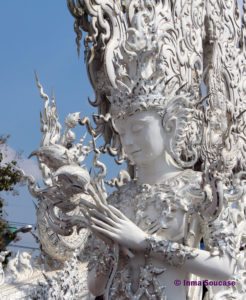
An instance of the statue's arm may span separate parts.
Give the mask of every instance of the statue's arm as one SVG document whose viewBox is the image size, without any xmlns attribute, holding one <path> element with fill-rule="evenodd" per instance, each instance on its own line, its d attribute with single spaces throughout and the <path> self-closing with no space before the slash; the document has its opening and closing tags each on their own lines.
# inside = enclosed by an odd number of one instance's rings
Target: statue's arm
<svg viewBox="0 0 246 300">
<path fill-rule="evenodd" d="M 183 267 L 187 269 L 191 273 L 193 273 L 206 279 L 225 280 L 232 279 L 235 270 L 236 260 L 228 254 L 226 253 L 219 255 L 214 256 L 208 251 L 197 249 L 194 251 L 199 255 L 193 260 L 187 260 Z"/>
<path fill-rule="evenodd" d="M 161 239 L 155 236 L 148 235 L 118 210 L 114 207 L 109 205 L 105 209 L 106 215 L 96 211 L 91 212 L 93 225 L 91 227 L 96 231 L 117 243 L 123 247 L 133 250 L 135 253 L 140 252 L 149 255 L 169 264 L 180 268 L 184 268 L 188 272 L 193 273 L 207 279 L 218 279 L 223 280 L 231 278 L 233 274 L 235 266 L 235 260 L 237 249 L 237 245 L 236 226 L 223 219 L 214 221 L 214 224 L 205 224 L 206 237 L 208 250 L 203 250 L 182 245 L 183 244 Z M 225 215 L 229 212 L 225 210 L 221 215 Z M 218 249 L 217 254 L 214 250 Z M 229 228 L 226 232 L 223 230 Z"/>
<path fill-rule="evenodd" d="M 145 254 L 165 262 L 175 267 L 181 268 L 187 271 L 187 272 L 195 274 L 202 277 L 206 279 L 210 279 L 225 280 L 232 278 L 234 272 L 235 264 L 235 260 L 232 256 L 227 253 L 213 255 L 210 251 L 189 247 L 178 243 L 160 239 L 152 236 L 150 236 L 145 240 L 145 244 L 147 251 Z"/>
<path fill-rule="evenodd" d="M 206 279 L 216 279 L 223 280 L 231 278 L 234 274 L 237 256 L 239 252 L 241 235 L 237 217 L 239 212 L 237 208 L 234 208 L 229 204 L 223 207 L 218 217 L 214 220 L 210 222 L 205 221 L 201 222 L 204 244 L 205 242 L 205 250 L 184 245 L 179 243 L 161 239 L 161 238 L 154 236 L 148 236 L 143 245 L 147 250 L 147 254 L 160 260 L 165 261 L 171 265 L 185 269 L 188 273 L 193 273 Z"/>
</svg>

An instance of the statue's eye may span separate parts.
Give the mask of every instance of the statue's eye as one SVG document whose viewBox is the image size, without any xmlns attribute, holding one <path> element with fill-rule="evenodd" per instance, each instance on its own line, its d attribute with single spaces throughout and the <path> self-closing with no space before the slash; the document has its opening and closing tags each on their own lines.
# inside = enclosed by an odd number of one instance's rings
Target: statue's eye
<svg viewBox="0 0 246 300">
<path fill-rule="evenodd" d="M 143 129 L 143 125 L 138 124 L 134 124 L 136 125 L 133 125 L 132 130 L 133 133 L 136 133 L 142 130 Z"/>
</svg>

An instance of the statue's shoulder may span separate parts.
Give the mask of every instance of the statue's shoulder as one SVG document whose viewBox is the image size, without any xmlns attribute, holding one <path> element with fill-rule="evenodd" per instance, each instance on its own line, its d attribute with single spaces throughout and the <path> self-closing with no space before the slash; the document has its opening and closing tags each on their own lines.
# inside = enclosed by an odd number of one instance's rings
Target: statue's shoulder
<svg viewBox="0 0 246 300">
<path fill-rule="evenodd" d="M 200 205 L 204 198 L 202 188 L 201 190 L 202 173 L 191 169 L 186 169 L 179 174 L 171 180 L 169 184 L 170 190 L 172 190 L 175 196 L 176 201 L 177 203 L 179 202 L 186 203 L 187 207 L 194 209 L 196 211 Z"/>
</svg>

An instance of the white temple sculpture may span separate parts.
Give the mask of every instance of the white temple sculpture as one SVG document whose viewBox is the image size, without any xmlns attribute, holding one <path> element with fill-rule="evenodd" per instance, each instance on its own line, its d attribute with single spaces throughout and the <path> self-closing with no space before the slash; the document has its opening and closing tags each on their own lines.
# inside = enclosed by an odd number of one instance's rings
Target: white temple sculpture
<svg viewBox="0 0 246 300">
<path fill-rule="evenodd" d="M 83 168 L 79 167 L 91 150 L 91 145 L 83 146 L 84 137 L 82 137 L 78 143 L 75 143 L 76 135 L 73 130 L 78 124 L 80 116 L 78 112 L 69 114 L 66 118 L 64 132 L 62 132 L 62 127 L 58 119 L 55 97 L 50 100 L 48 96 L 44 91 L 36 74 L 36 80 L 40 93 L 41 98 L 44 100 L 44 109 L 41 115 L 41 123 L 42 141 L 39 149 L 31 153 L 30 157 L 35 155 L 38 159 L 40 168 L 42 172 L 45 188 L 39 188 L 33 178 L 28 177 L 30 193 L 38 199 L 37 218 L 37 225 L 39 240 L 42 246 L 42 251 L 50 257 L 51 266 L 52 268 L 52 259 L 63 262 L 70 258 L 73 253 L 76 249 L 83 249 L 88 233 L 86 229 L 80 230 L 77 234 L 76 230 L 68 229 L 63 230 L 68 224 L 66 214 L 61 214 L 63 211 L 71 216 L 75 214 L 77 216 L 73 221 L 73 225 L 78 223 L 81 218 L 81 213 L 79 207 L 77 207 L 81 194 L 83 191 L 80 187 L 80 177 L 83 176 Z M 78 180 L 77 186 L 73 187 L 69 184 L 69 175 L 75 186 L 75 181 Z M 70 198 L 70 202 L 62 203 L 68 198 Z M 52 222 L 52 228 L 48 225 Z M 89 196 L 84 195 L 87 200 Z"/>
<path fill-rule="evenodd" d="M 246 299 L 246 185 L 246 30 L 246 1 L 241 21 L 237 1 L 231 0 L 124 0 L 68 0 L 68 6 L 75 19 L 78 53 L 83 31 L 87 33 L 84 38 L 85 56 L 90 79 L 95 92 L 95 101 L 90 103 L 98 109 L 98 114 L 94 115 L 95 129 L 87 117 L 82 118 L 78 113 L 70 115 L 66 122 L 67 128 L 61 137 L 60 124 L 56 118 L 54 102 L 50 104 L 39 83 L 41 95 L 46 102 L 46 114 L 42 115 L 44 137 L 40 149 L 34 153 L 38 156 L 46 185 L 44 189 L 36 188 L 34 182 L 30 182 L 30 188 L 33 194 L 40 199 L 39 219 L 40 237 L 47 252 L 52 252 L 51 239 L 55 238 L 59 246 L 53 254 L 58 256 L 79 247 L 88 261 L 88 288 L 95 297 L 103 295 L 104 299 L 159 300 Z M 106 181 L 106 166 L 100 161 L 100 157 L 108 154 L 115 157 L 117 163 L 126 162 L 128 172 L 121 172 L 120 178 L 106 182 L 116 186 L 117 190 L 108 196 L 104 185 Z M 76 124 L 85 125 L 92 140 L 86 147 L 82 141 L 74 145 L 75 137 L 71 130 Z M 94 153 L 94 172 L 89 172 L 90 166 L 81 166 L 86 160 L 86 156 Z M 62 236 L 69 241 L 61 247 Z M 99 145 L 101 135 L 104 139 L 104 145 Z M 92 233 L 88 239 L 86 228 Z"/>
</svg>

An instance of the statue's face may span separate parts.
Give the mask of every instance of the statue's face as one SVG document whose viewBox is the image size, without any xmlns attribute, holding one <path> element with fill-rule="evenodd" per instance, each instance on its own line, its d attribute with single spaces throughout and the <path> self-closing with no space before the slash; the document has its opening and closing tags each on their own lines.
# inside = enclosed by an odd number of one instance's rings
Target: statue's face
<svg viewBox="0 0 246 300">
<path fill-rule="evenodd" d="M 163 156 L 166 142 L 166 138 L 162 124 L 161 117 L 154 111 L 140 111 L 123 119 L 119 119 L 115 120 L 115 125 L 118 132 L 120 136 L 122 145 L 129 159 L 134 162 L 137 166 L 144 165 L 148 165 L 152 162 L 157 160 Z"/>
<path fill-rule="evenodd" d="M 185 220 L 184 216 L 185 212 L 181 209 L 173 209 L 171 213 L 167 214 L 163 213 L 161 219 L 161 223 L 163 227 L 163 231 L 165 238 L 170 240 L 173 241 L 178 241 L 185 236 Z"/>
</svg>

